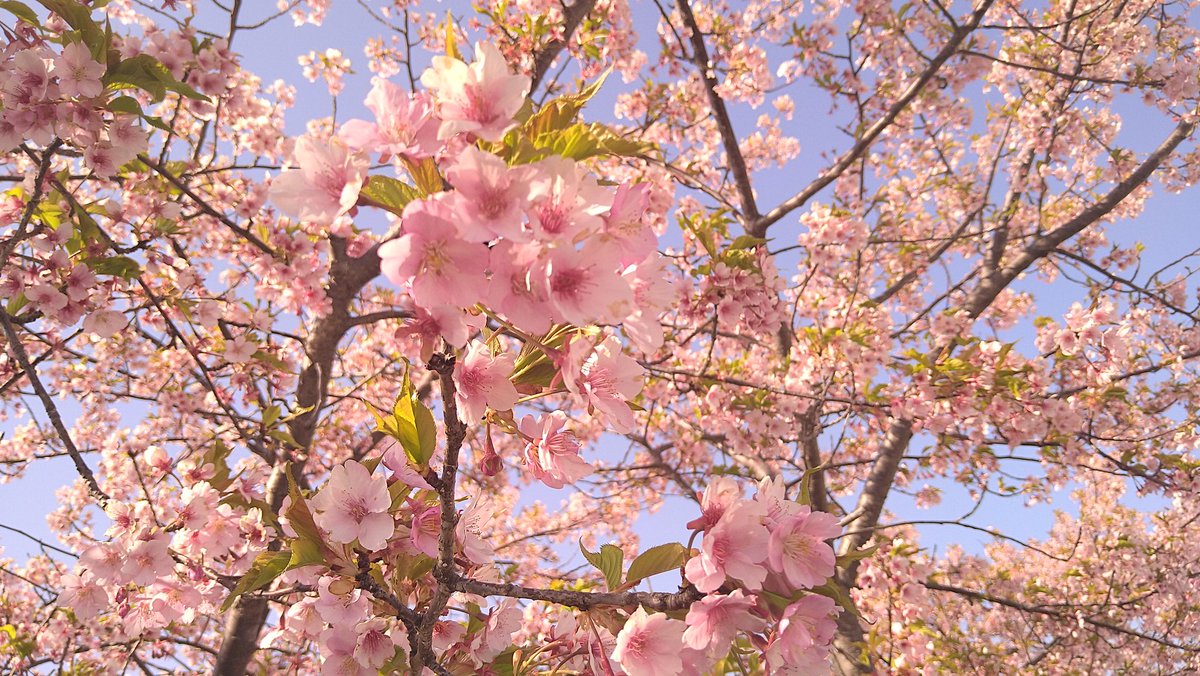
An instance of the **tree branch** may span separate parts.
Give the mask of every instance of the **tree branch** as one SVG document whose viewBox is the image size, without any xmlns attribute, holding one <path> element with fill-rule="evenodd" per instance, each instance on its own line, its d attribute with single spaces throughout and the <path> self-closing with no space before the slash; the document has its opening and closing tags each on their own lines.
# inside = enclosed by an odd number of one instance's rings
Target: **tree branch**
<svg viewBox="0 0 1200 676">
<path fill-rule="evenodd" d="M 704 37 L 698 26 L 688 0 L 677 0 L 677 6 L 689 31 L 692 48 L 692 61 L 699 69 L 709 103 L 720 134 L 730 170 L 733 174 L 740 202 L 743 223 L 753 228 L 760 218 L 747 167 L 724 100 L 716 92 L 717 83 L 714 70 L 715 64 L 711 61 L 704 41 Z"/>
<path fill-rule="evenodd" d="M 216 219 L 248 242 L 268 255 L 272 257 L 276 256 L 275 252 L 264 242 L 247 229 L 239 225 L 225 215 L 214 208 L 204 199 L 196 193 L 184 182 L 168 170 L 161 164 L 155 161 L 145 154 L 141 154 L 137 158 L 148 166 L 187 196 L 206 214 Z"/>
<path fill-rule="evenodd" d="M 535 57 L 531 74 L 530 95 L 534 92 L 541 83 L 553 62 L 569 42 L 574 32 L 595 6 L 597 0 L 577 0 L 572 5 L 564 8 L 563 33 L 561 38 L 556 38 L 547 43 Z"/>
<path fill-rule="evenodd" d="M 866 153 L 872 144 L 925 88 L 944 64 L 958 51 L 961 44 L 978 26 L 995 0 L 984 0 L 966 23 L 955 28 L 950 40 L 931 60 L 919 77 L 915 80 L 881 117 L 866 130 L 852 148 L 844 154 L 831 166 L 819 174 L 817 178 L 800 192 L 752 223 L 748 231 L 752 236 L 763 237 L 769 227 L 805 204 L 824 188 L 836 179 Z"/>
<path fill-rule="evenodd" d="M 1187 652 L 1200 653 L 1200 646 L 1191 646 L 1178 643 L 1143 632 L 1082 615 L 1069 614 L 996 596 L 983 592 L 930 581 L 920 583 L 930 590 L 954 593 L 979 601 L 987 602 L 1024 612 L 1049 616 L 1073 624 L 1081 620 L 1094 627 L 1153 642 L 1166 647 Z"/>
<path fill-rule="evenodd" d="M 67 451 L 78 473 L 86 482 L 89 492 L 102 507 L 106 507 L 111 498 L 100 487 L 94 474 L 83 458 L 50 395 L 38 376 L 18 336 L 7 312 L 0 308 L 0 321 L 13 354 L 42 404 L 51 423 Z"/>
<path fill-rule="evenodd" d="M 675 593 L 661 592 L 586 592 L 532 588 L 513 584 L 485 582 L 456 576 L 451 583 L 455 591 L 486 596 L 499 596 L 549 602 L 585 610 L 602 606 L 609 606 L 626 608 L 640 605 L 648 609 L 665 612 L 688 609 L 693 602 L 704 596 L 690 584 Z"/>
</svg>

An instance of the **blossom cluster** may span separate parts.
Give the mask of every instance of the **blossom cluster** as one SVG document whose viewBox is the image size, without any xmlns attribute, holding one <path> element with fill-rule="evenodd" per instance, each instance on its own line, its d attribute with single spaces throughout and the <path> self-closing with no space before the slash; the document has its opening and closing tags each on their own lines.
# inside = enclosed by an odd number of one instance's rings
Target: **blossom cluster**
<svg viewBox="0 0 1200 676">
<path fill-rule="evenodd" d="M 515 357 L 500 345 L 471 339 L 484 310 L 524 342 L 534 342 L 556 326 L 619 325 L 636 348 L 651 353 L 663 343 L 663 332 L 658 317 L 673 297 L 656 246 L 657 238 L 646 220 L 650 192 L 644 184 L 624 184 L 614 190 L 600 184 L 580 162 L 554 153 L 526 164 L 511 164 L 500 154 L 530 85 L 528 77 L 511 73 L 501 54 L 491 45 L 480 44 L 471 65 L 452 57 L 436 57 L 421 79 L 428 91 L 412 93 L 378 77 L 366 101 L 376 120 L 350 120 L 331 137 L 304 136 L 295 143 L 296 168 L 275 178 L 271 194 L 278 207 L 302 220 L 331 223 L 372 200 L 367 170 L 372 155 L 412 169 L 431 162 L 444 177 L 444 188 L 404 204 L 394 236 L 378 247 L 383 275 L 406 291 L 414 317 L 405 330 L 422 338 L 422 358 L 430 356 L 438 339 L 463 352 L 455 373 L 457 407 L 463 422 L 479 422 L 488 411 L 509 412 L 522 397 L 511 381 Z M 617 432 L 630 432 L 635 421 L 628 402 L 639 393 L 644 372 L 610 331 L 595 335 L 575 334 L 550 355 L 561 370 L 561 381 L 579 405 Z M 564 421 L 551 415 L 523 421 L 515 431 L 529 443 L 524 463 L 531 475 L 555 488 L 571 482 L 591 471 L 578 457 L 578 443 L 561 429 Z"/>
<path fill-rule="evenodd" d="M 764 648 L 768 664 L 775 670 L 806 669 L 805 674 L 823 664 L 835 631 L 836 606 L 831 598 L 806 591 L 822 585 L 835 573 L 835 553 L 827 541 L 842 533 L 834 517 L 785 498 L 785 487 L 780 480 L 762 479 L 752 500 L 743 499 L 741 486 L 733 478 L 717 477 L 706 487 L 701 500 L 702 516 L 688 524 L 704 534 L 700 552 L 685 563 L 685 578 L 707 596 L 692 604 L 683 622 L 661 614 L 649 614 L 639 608 L 617 637 L 614 657 L 631 676 L 705 673 L 729 652 L 734 636 L 741 632 L 753 635 L 757 646 Z M 781 606 L 766 600 L 767 593 L 789 601 Z"/>
</svg>

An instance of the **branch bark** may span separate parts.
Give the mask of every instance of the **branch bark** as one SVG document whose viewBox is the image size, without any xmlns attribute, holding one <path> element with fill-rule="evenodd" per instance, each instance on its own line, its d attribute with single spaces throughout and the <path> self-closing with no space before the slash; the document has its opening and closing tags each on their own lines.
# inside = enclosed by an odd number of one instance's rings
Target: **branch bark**
<svg viewBox="0 0 1200 676">
<path fill-rule="evenodd" d="M 806 203 L 844 172 L 866 153 L 875 140 L 883 133 L 924 89 L 946 62 L 957 53 L 964 40 L 976 29 L 995 0 L 984 0 L 965 24 L 955 27 L 950 40 L 932 59 L 916 80 L 912 82 L 886 112 L 865 131 L 854 146 L 801 191 L 752 223 L 747 232 L 753 236 L 764 237 L 769 227 Z"/>
<path fill-rule="evenodd" d="M 577 0 L 574 4 L 564 8 L 564 16 L 562 37 L 553 40 L 546 44 L 540 52 L 535 56 L 533 69 L 531 76 L 530 93 L 536 90 L 546 75 L 554 61 L 567 45 L 577 28 L 593 9 L 597 0 Z"/>
<path fill-rule="evenodd" d="M 726 104 L 716 91 L 717 83 L 714 71 L 714 65 L 710 58 L 705 44 L 704 37 L 698 26 L 688 0 L 677 0 L 677 6 L 689 32 L 692 49 L 692 61 L 699 68 L 706 95 L 720 134 L 730 170 L 733 174 L 739 198 L 743 223 L 754 225 L 760 218 L 748 171 Z"/>
</svg>

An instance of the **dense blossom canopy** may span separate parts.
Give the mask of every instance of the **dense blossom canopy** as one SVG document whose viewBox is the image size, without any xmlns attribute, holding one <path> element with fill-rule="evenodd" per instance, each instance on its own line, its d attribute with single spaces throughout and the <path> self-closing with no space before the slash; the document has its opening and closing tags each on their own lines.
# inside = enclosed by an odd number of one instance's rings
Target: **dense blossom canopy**
<svg viewBox="0 0 1200 676">
<path fill-rule="evenodd" d="M 1152 191 L 1186 191 L 1200 176 L 1194 133 L 1200 89 L 1194 2 L 731 2 L 521 1 L 446 8 L 424 0 L 280 0 L 278 6 L 193 0 L 0 0 L 0 327 L 0 468 L 9 496 L 28 489 L 31 469 L 58 466 L 63 484 L 45 527 L 9 514 L 0 567 L 0 672 L 571 674 L 670 676 L 698 674 L 1183 672 L 1200 669 L 1197 551 L 1200 335 L 1193 244 L 1162 252 Z M 298 105 L 298 84 L 260 78 L 259 35 L 312 35 L 351 16 L 357 33 L 298 55 L 295 73 L 322 84 L 322 109 Z M 1062 509 L 1035 535 L 1017 514 L 1049 500 Z"/>
</svg>

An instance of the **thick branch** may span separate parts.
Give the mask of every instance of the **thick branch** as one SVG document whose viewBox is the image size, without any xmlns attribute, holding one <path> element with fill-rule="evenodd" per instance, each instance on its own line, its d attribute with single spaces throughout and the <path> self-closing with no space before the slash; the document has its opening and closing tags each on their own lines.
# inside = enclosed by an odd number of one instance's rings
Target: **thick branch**
<svg viewBox="0 0 1200 676">
<path fill-rule="evenodd" d="M 699 69 L 709 103 L 720 134 L 730 170 L 733 174 L 740 202 L 743 222 L 754 226 L 760 219 L 746 163 L 742 155 L 738 139 L 733 127 L 725 102 L 716 92 L 717 82 L 714 70 L 715 64 L 711 61 L 704 41 L 704 37 L 698 26 L 688 0 L 677 0 L 678 9 L 689 31 L 692 48 L 692 61 Z"/>
<path fill-rule="evenodd" d="M 535 55 L 531 79 L 530 92 L 535 91 L 545 76 L 553 62 L 569 42 L 574 32 L 595 6 L 597 0 L 578 0 L 564 9 L 562 37 L 551 40 Z"/>
<path fill-rule="evenodd" d="M 627 608 L 640 605 L 648 609 L 664 612 L 688 609 L 693 603 L 704 595 L 690 585 L 675 593 L 659 592 L 586 592 L 532 588 L 513 584 L 491 583 L 456 576 L 453 581 L 453 590 L 483 596 L 498 596 L 548 602 L 584 610 L 602 606 L 609 606 Z"/>
<path fill-rule="evenodd" d="M 1117 184 L 1105 195 L 1067 222 L 1036 238 L 1009 264 L 987 276 L 964 305 L 963 309 L 973 318 L 979 317 L 1003 289 L 1037 261 L 1055 251 L 1057 247 L 1106 216 L 1131 193 L 1146 182 L 1153 173 L 1171 153 L 1191 135 L 1195 128 L 1195 123 L 1186 120 L 1180 122 L 1169 136 L 1126 178 Z"/>
<path fill-rule="evenodd" d="M 312 443 L 330 378 L 332 367 L 340 340 L 355 323 L 350 314 L 350 306 L 361 289 L 379 273 L 380 260 L 374 248 L 359 258 L 352 258 L 347 254 L 345 241 L 339 238 L 331 238 L 332 260 L 327 293 L 331 302 L 331 312 L 317 320 L 305 344 L 309 364 L 301 371 L 297 387 L 297 407 L 311 409 L 289 422 L 289 433 L 302 449 L 307 449 Z M 217 674 L 244 674 L 250 660 L 257 648 L 257 637 L 267 617 L 267 600 L 244 596 L 239 598 L 233 610 L 227 618 L 215 670 Z M 278 511 L 287 492 L 289 474 L 299 482 L 301 478 L 302 463 L 284 459 L 276 464 L 268 481 L 267 496 L 273 510 Z M 269 547 L 277 550 L 280 544 L 274 540 Z"/>
<path fill-rule="evenodd" d="M 466 435 L 466 426 L 459 418 L 455 397 L 455 389 L 453 379 L 455 360 L 453 356 L 435 354 L 430 360 L 428 367 L 438 374 L 441 386 L 443 417 L 447 446 L 440 479 L 436 486 L 439 497 L 440 511 L 439 556 L 433 573 L 438 585 L 419 625 L 417 643 L 411 647 L 414 667 L 419 667 L 422 661 L 427 666 L 434 664 L 433 656 L 432 635 L 435 624 L 448 603 L 451 593 L 451 584 L 457 576 L 455 564 L 457 513 L 455 505 L 457 476 L 459 454 Z"/>
<path fill-rule="evenodd" d="M 980 23 L 995 0 L 983 0 L 979 8 L 974 11 L 966 24 L 956 27 L 948 43 L 933 57 L 917 79 L 911 83 L 903 93 L 882 116 L 865 131 L 853 147 L 800 192 L 755 221 L 748 230 L 754 236 L 763 237 L 769 227 L 806 203 L 849 168 L 865 154 L 875 140 L 886 130 L 933 79 L 942 66 L 956 53 L 963 42 Z"/>
</svg>

